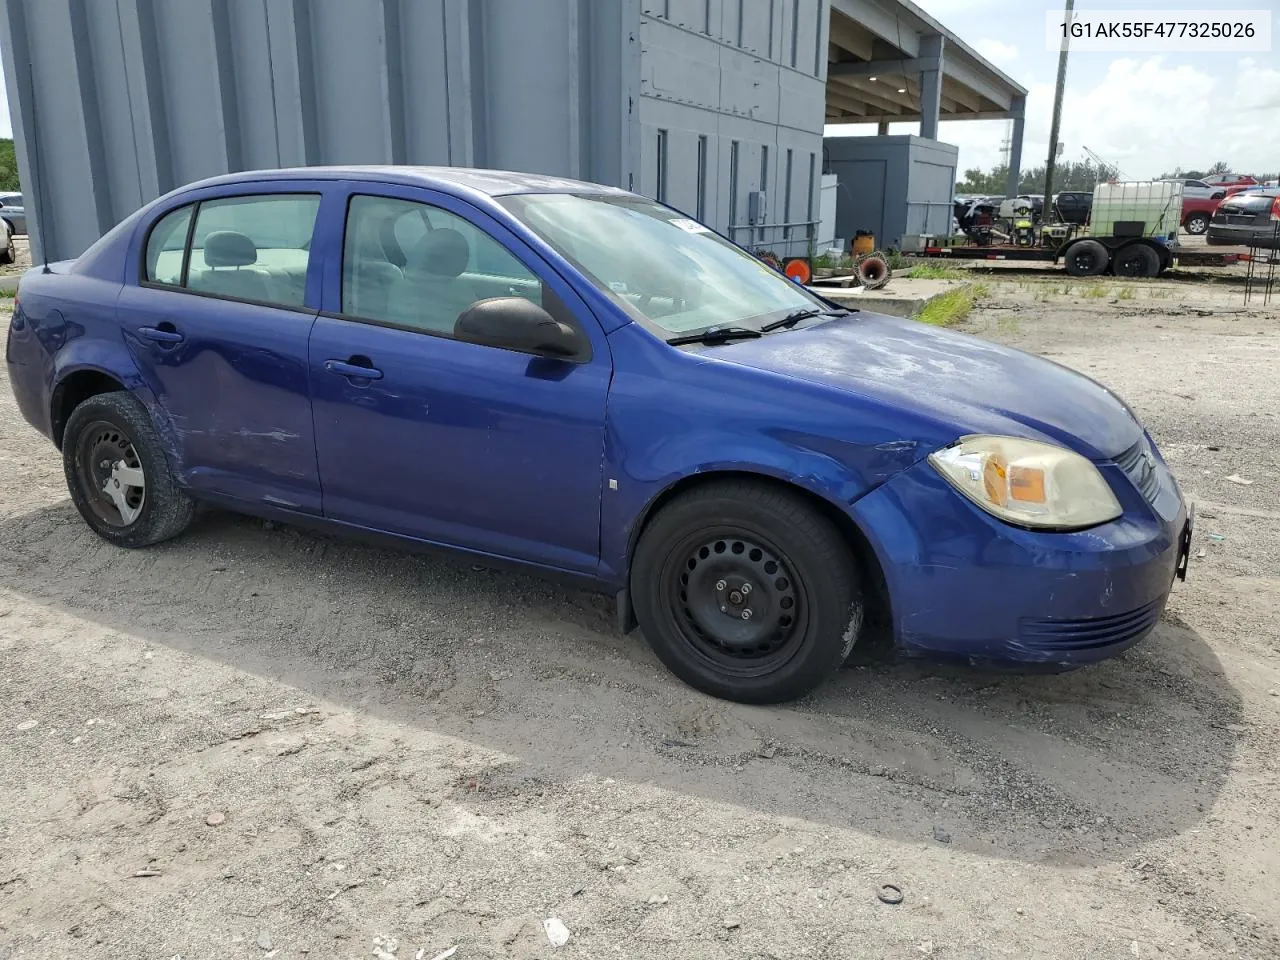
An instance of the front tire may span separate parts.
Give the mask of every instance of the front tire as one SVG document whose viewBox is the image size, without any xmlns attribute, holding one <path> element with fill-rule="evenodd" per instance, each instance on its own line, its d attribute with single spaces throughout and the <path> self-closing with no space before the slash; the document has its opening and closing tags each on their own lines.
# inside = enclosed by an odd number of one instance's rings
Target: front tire
<svg viewBox="0 0 1280 960">
<path fill-rule="evenodd" d="M 160 441 L 146 408 L 132 395 L 122 391 L 94 395 L 77 406 L 68 419 L 62 442 L 64 469 L 71 498 L 86 523 L 103 538 L 119 546 L 133 548 L 149 546 L 180 534 L 190 523 L 196 509 L 193 501 L 174 481 Z"/>
<path fill-rule="evenodd" d="M 632 566 L 631 587 L 637 618 L 653 650 L 669 669 L 688 684 L 714 696 L 746 703 L 777 703 L 805 695 L 834 673 L 850 653 L 864 618 L 859 571 L 850 550 L 835 527 L 800 495 L 765 483 L 735 480 L 711 483 L 682 496 L 663 507 L 643 531 Z"/>
</svg>

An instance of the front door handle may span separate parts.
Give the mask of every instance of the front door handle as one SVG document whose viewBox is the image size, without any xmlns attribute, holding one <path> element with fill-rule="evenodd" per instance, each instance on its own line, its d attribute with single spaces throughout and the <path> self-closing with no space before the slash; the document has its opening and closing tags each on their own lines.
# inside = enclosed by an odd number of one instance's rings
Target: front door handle
<svg viewBox="0 0 1280 960">
<path fill-rule="evenodd" d="M 165 322 L 156 327 L 145 326 L 138 328 L 138 334 L 144 338 L 162 344 L 176 344 L 181 342 L 185 339 L 183 334 L 176 329 L 172 324 Z"/>
<path fill-rule="evenodd" d="M 360 357 L 353 357 L 346 361 L 334 359 L 329 359 L 324 362 L 324 368 L 328 371 L 355 380 L 380 380 L 383 376 L 383 372 L 372 365 L 368 358 Z"/>
</svg>

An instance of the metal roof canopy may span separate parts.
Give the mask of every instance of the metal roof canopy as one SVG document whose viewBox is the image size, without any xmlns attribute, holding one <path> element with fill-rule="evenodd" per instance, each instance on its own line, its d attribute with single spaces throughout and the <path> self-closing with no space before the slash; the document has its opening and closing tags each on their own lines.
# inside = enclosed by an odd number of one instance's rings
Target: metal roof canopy
<svg viewBox="0 0 1280 960">
<path fill-rule="evenodd" d="M 909 0 L 831 0 L 825 118 L 827 123 L 858 123 L 921 122 L 921 136 L 936 137 L 936 120 L 1022 119 L 1027 91 Z"/>
</svg>

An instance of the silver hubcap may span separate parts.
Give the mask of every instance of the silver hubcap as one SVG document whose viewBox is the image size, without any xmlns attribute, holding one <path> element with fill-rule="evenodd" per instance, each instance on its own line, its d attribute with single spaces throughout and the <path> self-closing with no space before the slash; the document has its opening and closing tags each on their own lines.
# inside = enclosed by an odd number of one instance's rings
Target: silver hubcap
<svg viewBox="0 0 1280 960">
<path fill-rule="evenodd" d="M 103 492 L 114 504 L 126 526 L 135 521 L 141 512 L 145 496 L 145 475 L 140 466 L 130 466 L 122 459 L 110 465 L 110 473 L 103 486 Z"/>
</svg>

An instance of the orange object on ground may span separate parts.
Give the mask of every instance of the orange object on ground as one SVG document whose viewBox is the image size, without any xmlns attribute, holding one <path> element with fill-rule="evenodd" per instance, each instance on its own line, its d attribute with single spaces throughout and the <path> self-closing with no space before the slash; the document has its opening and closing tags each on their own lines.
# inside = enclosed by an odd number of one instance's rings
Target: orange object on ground
<svg viewBox="0 0 1280 960">
<path fill-rule="evenodd" d="M 870 234 L 864 234 L 855 237 L 852 246 L 852 254 L 855 256 L 864 255 L 872 252 L 875 248 L 875 243 L 874 236 Z"/>
<path fill-rule="evenodd" d="M 785 268 L 785 275 L 789 278 L 802 284 L 808 284 L 812 277 L 812 272 L 807 262 L 802 259 L 792 259 L 787 262 Z"/>
</svg>

